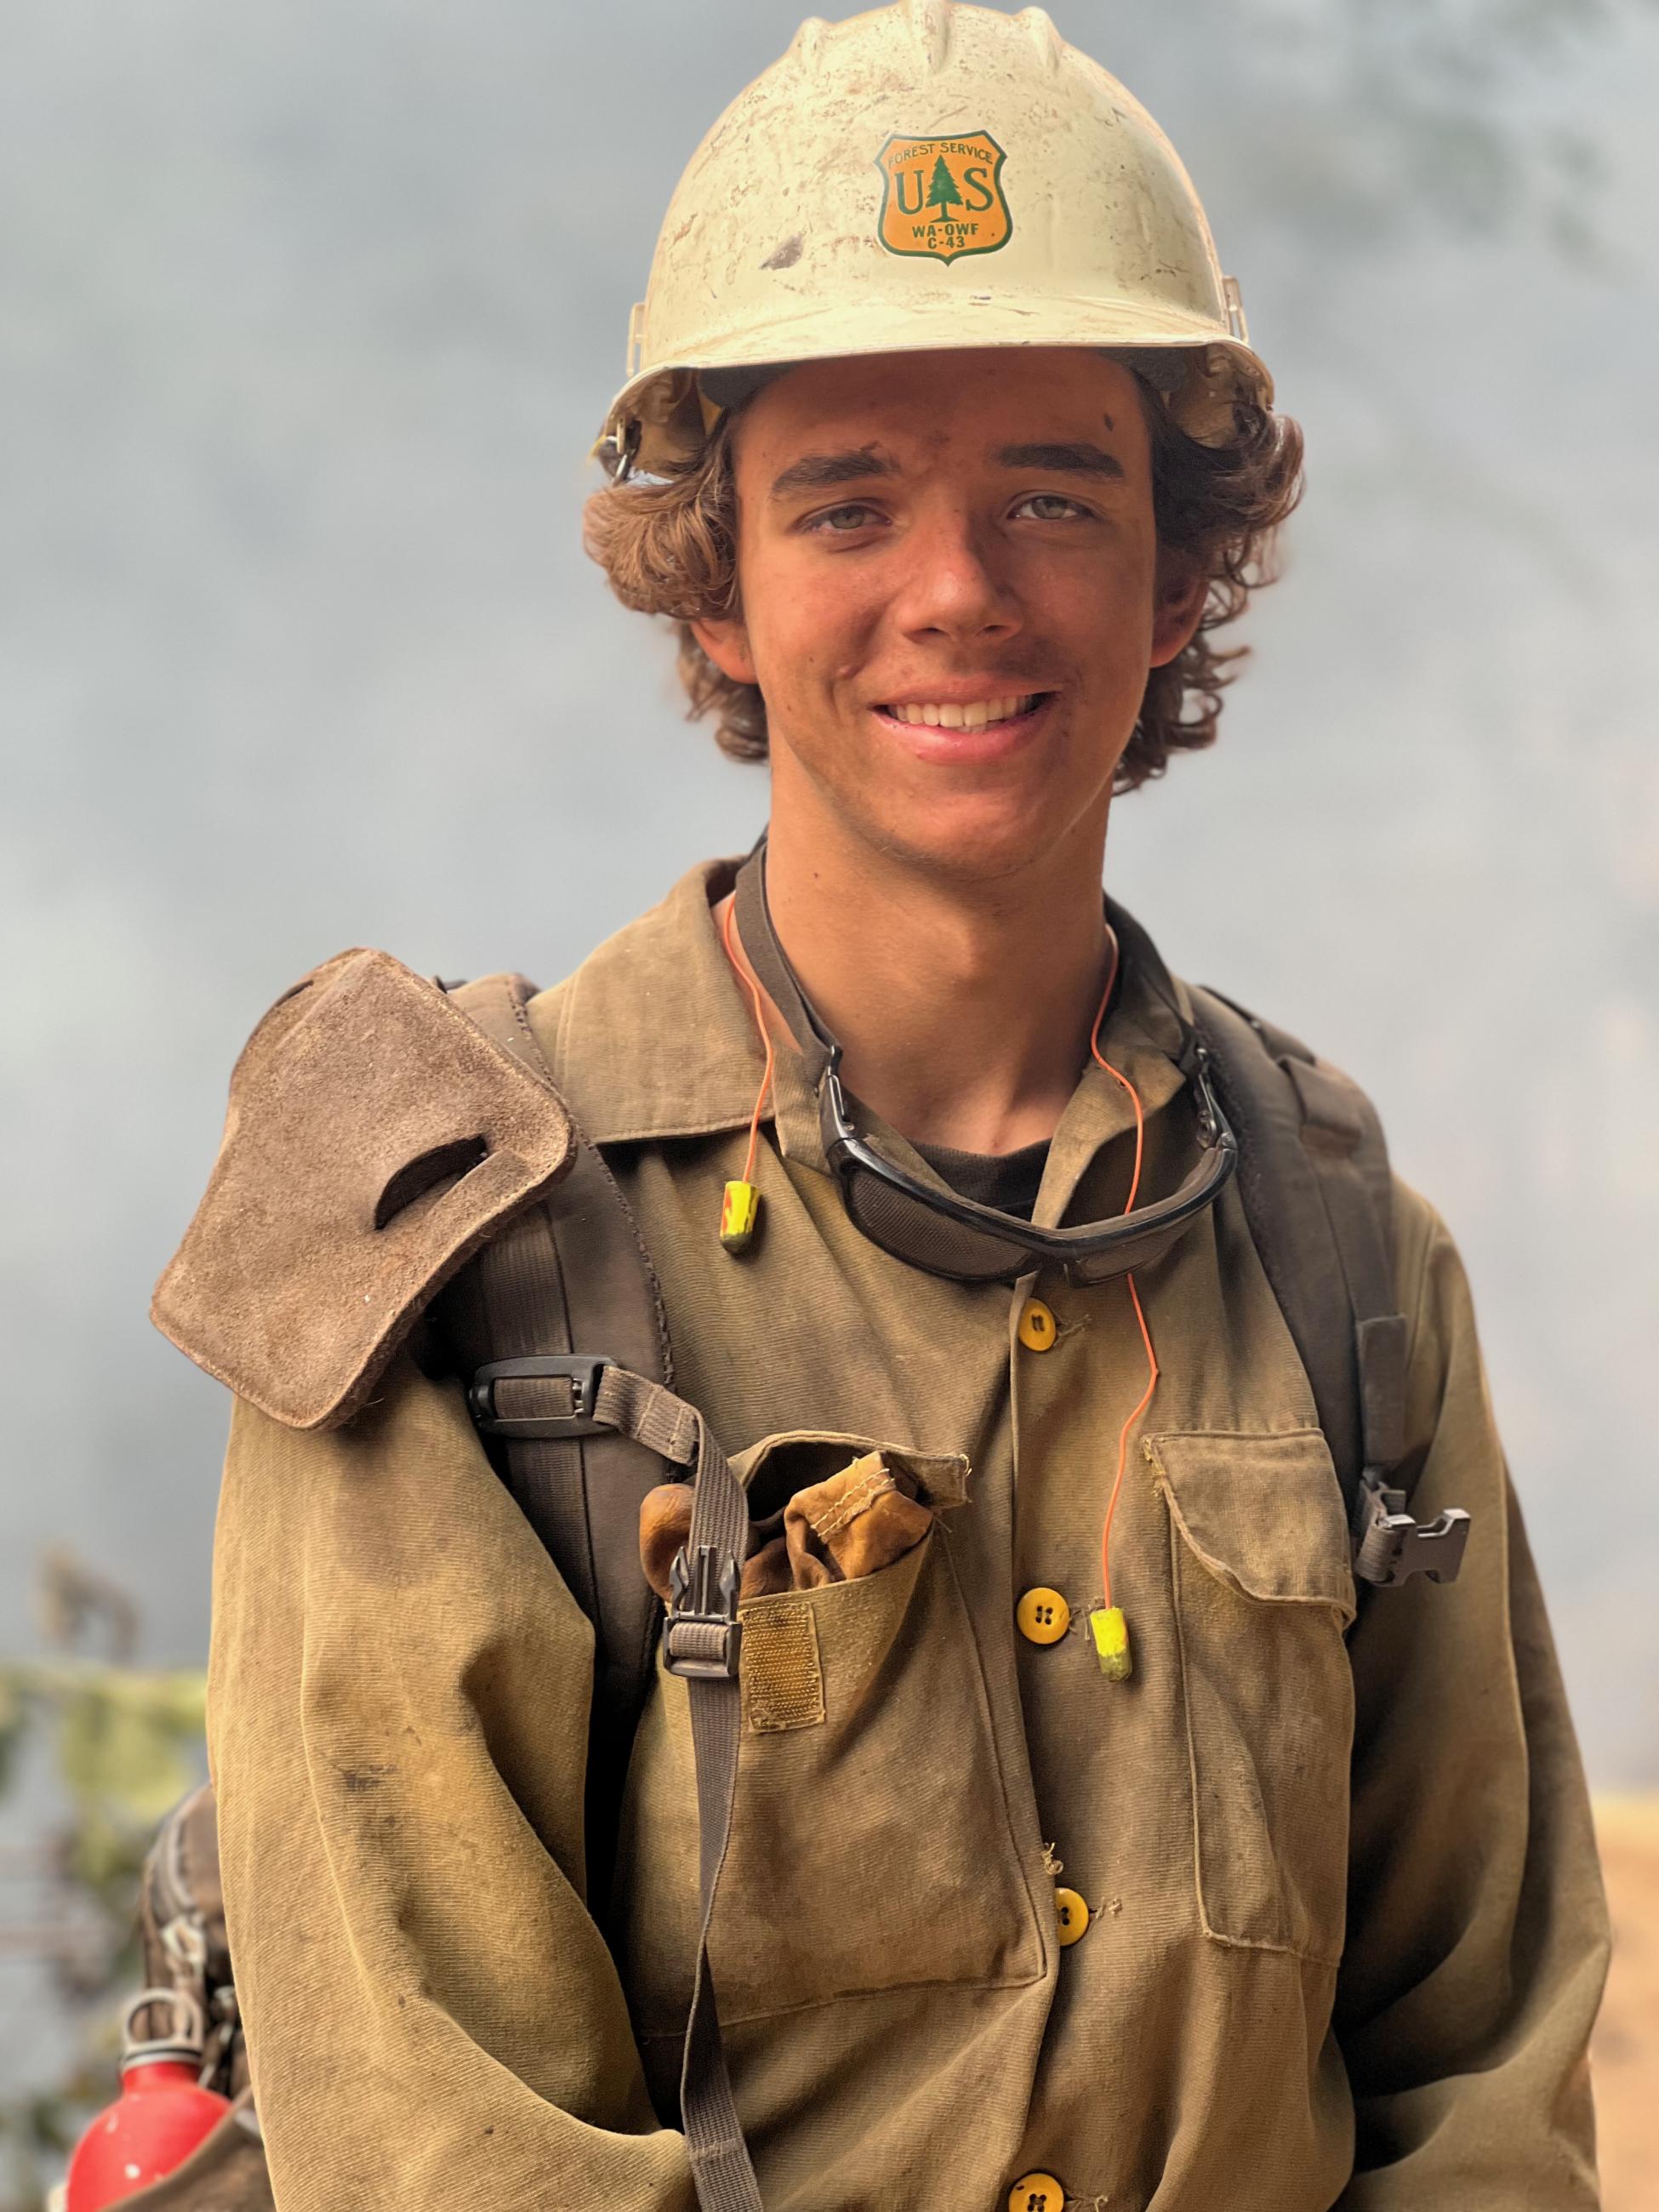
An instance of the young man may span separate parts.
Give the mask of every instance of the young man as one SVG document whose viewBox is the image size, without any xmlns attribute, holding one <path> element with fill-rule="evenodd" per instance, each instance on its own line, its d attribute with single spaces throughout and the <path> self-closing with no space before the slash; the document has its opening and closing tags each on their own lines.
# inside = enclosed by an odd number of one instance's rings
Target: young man
<svg viewBox="0 0 1659 2212">
<path fill-rule="evenodd" d="M 1329 1415 L 1287 1322 L 1298 1285 L 1269 1278 L 1256 1133 L 1226 1129 L 1201 1040 L 1216 1020 L 1100 890 L 1110 799 L 1213 734 L 1221 674 L 1208 629 L 1238 610 L 1295 495 L 1299 457 L 1179 164 L 1148 117 L 1047 21 L 919 0 L 835 27 L 814 22 L 710 133 L 671 207 L 589 538 L 625 599 L 681 621 L 682 667 L 728 748 L 770 761 L 765 853 L 702 867 L 523 1016 L 575 1119 L 617 1182 L 659 1279 L 678 1394 L 742 1459 L 752 1524 L 742 1593 L 693 1583 L 708 1469 L 646 1500 L 642 1569 L 737 1669 L 726 1747 L 672 1648 L 645 1700 L 617 1814 L 598 1855 L 584 1779 L 625 1754 L 595 1728 L 594 1596 L 560 1574 L 489 1461 L 441 1327 L 377 1369 L 425 1288 L 365 1253 L 401 1218 L 537 1161 L 531 1109 L 514 1146 L 426 1135 L 417 1202 L 403 1130 L 446 1103 L 391 1028 L 343 1018 L 307 1062 L 305 1015 L 272 1017 L 240 1069 L 227 1158 L 255 1163 L 200 1232 L 246 1289 L 232 1349 L 215 1352 L 202 1245 L 161 1301 L 166 1325 L 240 1389 L 219 1526 L 210 1728 L 231 1942 L 279 2212 L 755 2204 L 799 2212 L 1158 2207 L 1158 2212 L 1579 2212 L 1596 2203 L 1585 2057 L 1606 1940 L 1585 1795 L 1538 1590 L 1488 1409 L 1464 1274 L 1430 1207 L 1395 1187 L 1392 1279 L 1359 1334 L 1365 1434 L 1392 1428 L 1388 1495 L 1361 1495 L 1360 1600 Z M 708 1952 L 726 2059 L 688 2061 L 686 2118 L 732 2105 L 747 2144 L 690 2166 L 677 2097 L 708 1894 Z M 1359 1144 L 1351 1092 L 1289 1048 L 1311 1153 Z M 337 1261 L 314 1191 L 333 1177 L 362 1216 Z M 1378 1589 L 1374 1540 L 1447 1574 Z M 306 1392 L 349 1338 L 352 1388 Z M 455 1264 L 506 1218 L 483 1202 Z M 285 1206 L 322 1224 L 285 1246 Z M 355 1073 L 319 1094 L 329 1050 Z"/>
</svg>

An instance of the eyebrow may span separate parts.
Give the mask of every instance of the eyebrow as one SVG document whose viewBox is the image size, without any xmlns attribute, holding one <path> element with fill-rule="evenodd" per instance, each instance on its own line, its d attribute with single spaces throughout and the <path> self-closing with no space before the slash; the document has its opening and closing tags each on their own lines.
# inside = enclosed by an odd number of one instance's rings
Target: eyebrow
<svg viewBox="0 0 1659 2212">
<path fill-rule="evenodd" d="M 1000 449 L 996 457 L 999 465 L 1004 468 L 1124 479 L 1126 472 L 1121 464 L 1112 455 L 1087 441 L 1066 442 L 1042 442 L 1008 446 Z"/>
<path fill-rule="evenodd" d="M 800 491 L 815 489 L 900 473 L 896 463 L 872 447 L 862 448 L 805 455 L 785 469 L 772 483 L 769 496 L 777 501 Z"/>
<path fill-rule="evenodd" d="M 794 494 L 901 474 L 897 462 L 873 447 L 808 454 L 793 462 L 775 478 L 769 490 L 772 500 L 784 500 Z M 1127 471 L 1112 454 L 1086 441 L 1019 444 L 1003 447 L 995 456 L 999 466 L 1012 470 L 1027 470 L 1123 480 Z"/>
</svg>

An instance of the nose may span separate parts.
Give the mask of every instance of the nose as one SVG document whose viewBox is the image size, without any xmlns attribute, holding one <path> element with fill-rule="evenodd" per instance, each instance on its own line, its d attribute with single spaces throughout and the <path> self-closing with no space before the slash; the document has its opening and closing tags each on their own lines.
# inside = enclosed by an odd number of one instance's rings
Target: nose
<svg viewBox="0 0 1659 2212">
<path fill-rule="evenodd" d="M 893 611 L 907 635 L 962 641 L 1006 639 L 1021 627 L 1020 613 L 998 533 L 977 526 L 974 517 L 966 512 L 941 510 L 922 520 L 908 532 L 906 579 Z"/>
</svg>

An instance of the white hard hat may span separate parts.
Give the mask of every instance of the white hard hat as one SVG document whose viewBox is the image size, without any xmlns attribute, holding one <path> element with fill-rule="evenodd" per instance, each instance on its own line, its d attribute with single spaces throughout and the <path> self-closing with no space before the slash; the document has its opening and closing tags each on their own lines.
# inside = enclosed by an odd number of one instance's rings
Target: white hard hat
<svg viewBox="0 0 1659 2212">
<path fill-rule="evenodd" d="M 858 355 L 995 345 L 1085 346 L 1126 354 L 1164 394 L 1173 417 L 1194 437 L 1217 443 L 1230 435 L 1237 402 L 1271 403 L 1273 381 L 1249 342 L 1237 283 L 1222 274 L 1201 204 L 1169 140 L 1123 85 L 1061 39 L 1042 8 L 1011 15 L 951 0 L 902 0 L 834 26 L 810 18 L 782 58 L 739 94 L 701 143 L 676 189 L 658 242 L 645 298 L 630 318 L 627 380 L 608 411 L 598 450 L 611 471 L 657 472 L 696 457 L 714 421 L 767 368 Z"/>
</svg>

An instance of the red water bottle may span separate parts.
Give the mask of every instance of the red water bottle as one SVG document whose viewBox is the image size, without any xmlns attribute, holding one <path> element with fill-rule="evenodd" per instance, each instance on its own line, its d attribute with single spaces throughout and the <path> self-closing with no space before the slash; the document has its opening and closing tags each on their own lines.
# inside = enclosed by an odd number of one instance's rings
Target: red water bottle
<svg viewBox="0 0 1659 2212">
<path fill-rule="evenodd" d="M 63 2198 L 64 2212 L 102 2212 L 173 2171 L 196 2149 L 231 2107 L 230 2100 L 198 2085 L 206 2033 L 202 2008 L 193 1996 L 181 1989 L 145 1990 L 129 2005 L 124 2018 L 120 2096 L 88 2124 L 70 2160 Z M 173 2015 L 173 2033 L 159 2038 L 135 2040 L 131 2029 L 136 2014 L 150 2006 L 167 2007 Z"/>
</svg>

